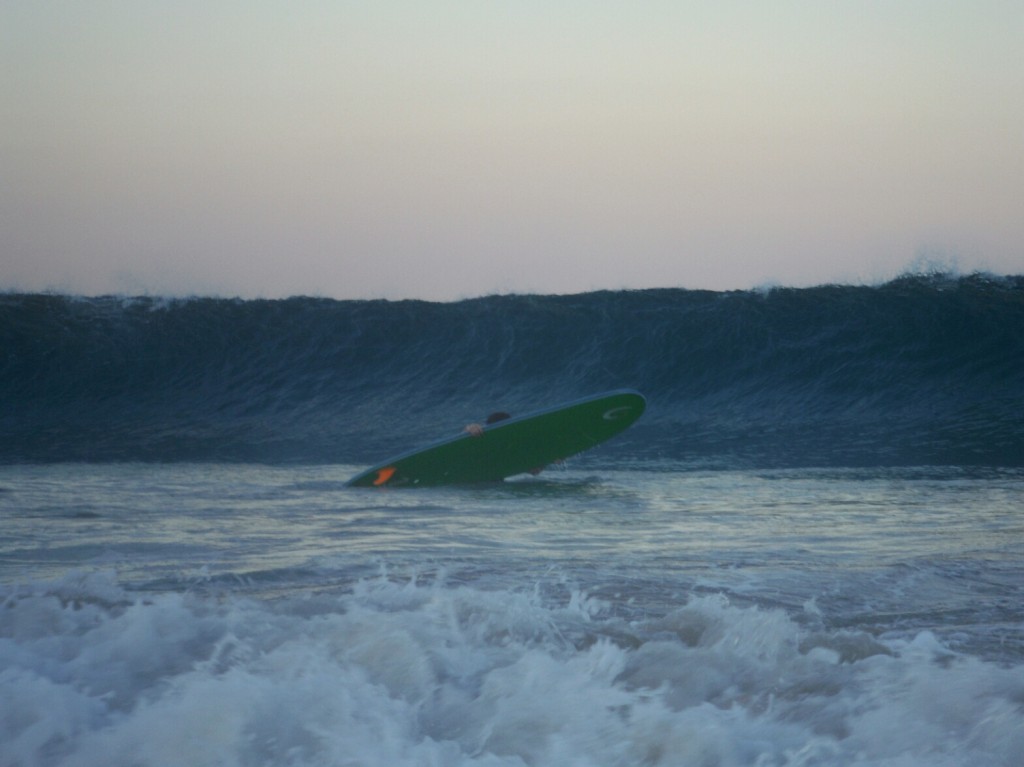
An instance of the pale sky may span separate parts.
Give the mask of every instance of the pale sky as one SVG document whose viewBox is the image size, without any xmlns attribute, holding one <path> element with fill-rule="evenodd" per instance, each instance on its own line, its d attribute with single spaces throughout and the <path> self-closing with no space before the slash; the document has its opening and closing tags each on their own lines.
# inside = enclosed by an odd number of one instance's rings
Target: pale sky
<svg viewBox="0 0 1024 767">
<path fill-rule="evenodd" d="M 0 289 L 133 294 L 453 299 L 505 292 L 569 293 L 600 289 L 663 287 L 742 289 L 768 284 L 875 283 L 931 263 L 967 271 L 1024 274 L 1024 0 L 827 0 L 610 2 L 465 0 L 274 2 L 259 0 L 85 1 L 0 0 Z"/>
</svg>

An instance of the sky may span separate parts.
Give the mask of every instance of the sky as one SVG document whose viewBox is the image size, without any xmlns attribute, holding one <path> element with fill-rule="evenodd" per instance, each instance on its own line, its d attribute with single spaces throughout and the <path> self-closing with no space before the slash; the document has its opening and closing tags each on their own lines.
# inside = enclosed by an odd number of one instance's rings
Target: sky
<svg viewBox="0 0 1024 767">
<path fill-rule="evenodd" d="M 113 0 L 0 0 L 0 289 L 70 293 L 453 300 L 495 293 L 574 293 L 600 289 L 675 287 L 727 290 L 773 285 L 871 284 L 922 268 L 1024 274 L 1024 3 L 1019 0 L 673 0 L 419 1 Z"/>
</svg>

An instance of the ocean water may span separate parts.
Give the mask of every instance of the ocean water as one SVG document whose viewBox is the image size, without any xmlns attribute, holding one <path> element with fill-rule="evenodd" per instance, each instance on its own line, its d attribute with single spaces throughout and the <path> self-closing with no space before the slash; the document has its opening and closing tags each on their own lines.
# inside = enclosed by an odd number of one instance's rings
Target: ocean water
<svg viewBox="0 0 1024 767">
<path fill-rule="evenodd" d="M 0 765 L 1021 765 L 1024 756 L 1024 278 L 932 276 L 874 286 L 726 293 L 646 291 L 558 297 L 506 296 L 447 304 L 0 295 Z M 499 408 L 520 412 L 625 385 L 647 394 L 649 410 L 630 431 L 560 467 L 492 486 L 362 490 L 343 487 L 358 470 Z"/>
</svg>

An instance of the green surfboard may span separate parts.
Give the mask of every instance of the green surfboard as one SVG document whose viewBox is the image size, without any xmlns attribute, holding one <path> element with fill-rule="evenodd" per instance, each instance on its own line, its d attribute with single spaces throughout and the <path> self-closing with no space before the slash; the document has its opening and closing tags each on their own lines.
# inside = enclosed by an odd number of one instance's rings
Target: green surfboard
<svg viewBox="0 0 1024 767">
<path fill-rule="evenodd" d="M 623 389 L 593 396 L 487 425 L 479 436 L 464 433 L 400 455 L 360 473 L 346 483 L 352 487 L 414 487 L 495 482 L 514 475 L 532 472 L 588 449 L 620 433 L 640 417 L 646 406 L 646 399 L 635 390 Z"/>
</svg>

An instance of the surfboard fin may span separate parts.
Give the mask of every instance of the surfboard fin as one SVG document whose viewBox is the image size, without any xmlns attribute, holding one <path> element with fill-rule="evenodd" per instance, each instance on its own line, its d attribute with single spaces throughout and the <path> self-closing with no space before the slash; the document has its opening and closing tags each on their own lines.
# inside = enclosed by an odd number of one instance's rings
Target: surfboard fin
<svg viewBox="0 0 1024 767">
<path fill-rule="evenodd" d="M 373 486 L 379 486 L 385 484 L 394 474 L 396 470 L 395 467 L 390 466 L 378 470 L 377 476 L 373 481 Z"/>
</svg>

